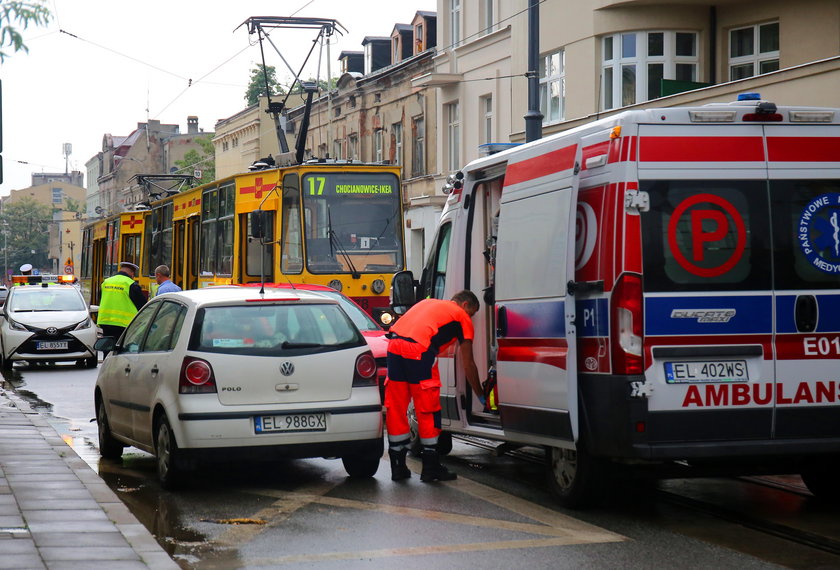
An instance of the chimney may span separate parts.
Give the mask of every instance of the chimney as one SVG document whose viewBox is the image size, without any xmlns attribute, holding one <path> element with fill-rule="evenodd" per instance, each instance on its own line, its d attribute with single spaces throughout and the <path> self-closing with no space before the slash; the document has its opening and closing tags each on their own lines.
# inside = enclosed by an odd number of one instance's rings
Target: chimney
<svg viewBox="0 0 840 570">
<path fill-rule="evenodd" d="M 188 116 L 187 121 L 188 126 L 188 130 L 187 134 L 198 134 L 199 131 L 198 126 L 198 116 Z"/>
</svg>

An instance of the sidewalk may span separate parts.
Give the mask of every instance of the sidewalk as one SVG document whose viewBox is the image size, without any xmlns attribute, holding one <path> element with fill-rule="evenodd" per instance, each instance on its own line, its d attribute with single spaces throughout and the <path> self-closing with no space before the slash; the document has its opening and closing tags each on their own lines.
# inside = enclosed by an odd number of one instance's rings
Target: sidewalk
<svg viewBox="0 0 840 570">
<path fill-rule="evenodd" d="M 11 392 L 0 388 L 0 568 L 29 569 L 104 569 L 113 570 L 143 568 L 172 569 L 179 568 L 99 476 L 60 437 L 47 421 Z"/>
</svg>

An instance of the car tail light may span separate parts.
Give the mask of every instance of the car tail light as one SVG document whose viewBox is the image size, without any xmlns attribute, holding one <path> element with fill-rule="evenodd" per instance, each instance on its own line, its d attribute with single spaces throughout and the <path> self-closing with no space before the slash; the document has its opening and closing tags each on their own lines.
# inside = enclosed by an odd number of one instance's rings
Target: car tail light
<svg viewBox="0 0 840 570">
<path fill-rule="evenodd" d="M 371 352 L 369 351 L 358 356 L 356 360 L 353 381 L 353 386 L 373 386 L 377 385 L 377 364 Z"/>
<path fill-rule="evenodd" d="M 619 279 L 613 291 L 611 299 L 611 341 L 613 374 L 642 374 L 644 370 L 643 347 L 643 301 L 641 276 L 637 274 L 628 274 L 624 273 Z"/>
<path fill-rule="evenodd" d="M 212 366 L 206 361 L 201 359 L 190 357 L 185 357 L 183 361 L 179 378 L 179 393 L 184 394 L 211 393 L 217 393 L 217 389 Z"/>
</svg>

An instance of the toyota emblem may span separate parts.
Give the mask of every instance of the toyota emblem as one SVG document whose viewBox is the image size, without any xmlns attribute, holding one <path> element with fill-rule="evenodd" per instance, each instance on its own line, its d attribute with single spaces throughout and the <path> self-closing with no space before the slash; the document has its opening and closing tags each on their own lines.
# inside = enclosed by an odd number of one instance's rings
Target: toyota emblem
<svg viewBox="0 0 840 570">
<path fill-rule="evenodd" d="M 51 327 L 53 326 L 46 328 L 46 333 L 50 335 L 54 336 L 58 334 L 58 329 L 55 327 Z"/>
<path fill-rule="evenodd" d="M 291 376 L 294 372 L 295 368 L 293 362 L 286 362 L 282 363 L 280 367 L 280 371 L 283 376 Z"/>
</svg>

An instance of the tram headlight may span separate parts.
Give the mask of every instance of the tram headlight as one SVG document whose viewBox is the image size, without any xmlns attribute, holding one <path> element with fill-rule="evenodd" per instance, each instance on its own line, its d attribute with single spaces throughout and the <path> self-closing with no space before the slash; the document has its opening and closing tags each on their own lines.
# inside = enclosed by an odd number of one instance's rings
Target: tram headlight
<svg viewBox="0 0 840 570">
<path fill-rule="evenodd" d="M 385 288 L 385 281 L 381 279 L 377 279 L 372 282 L 371 287 L 372 291 L 376 294 L 380 294 L 384 292 Z"/>
<path fill-rule="evenodd" d="M 337 279 L 332 279 L 334 280 L 329 281 L 328 286 L 340 292 L 342 291 L 343 286 L 341 281 Z"/>
<path fill-rule="evenodd" d="M 380 322 L 383 326 L 389 326 L 393 323 L 394 319 L 392 314 L 387 312 L 384 312 L 379 316 Z"/>
</svg>

